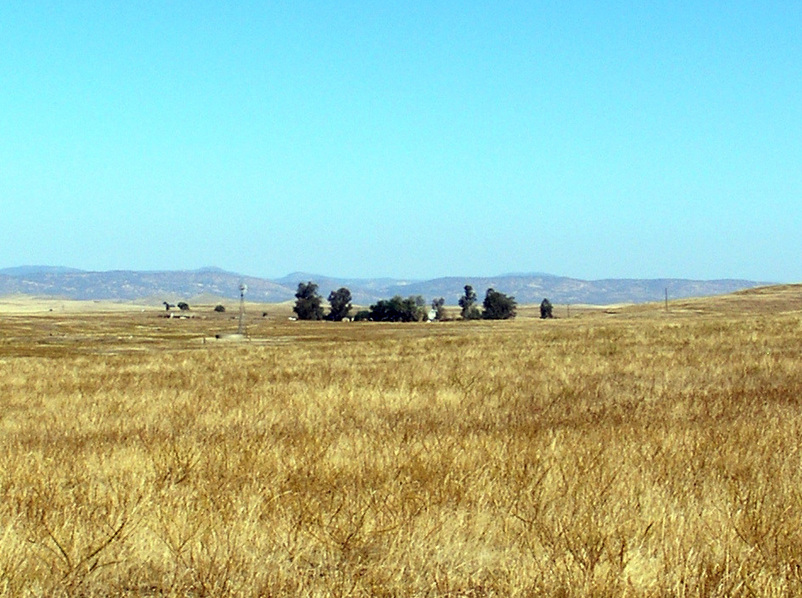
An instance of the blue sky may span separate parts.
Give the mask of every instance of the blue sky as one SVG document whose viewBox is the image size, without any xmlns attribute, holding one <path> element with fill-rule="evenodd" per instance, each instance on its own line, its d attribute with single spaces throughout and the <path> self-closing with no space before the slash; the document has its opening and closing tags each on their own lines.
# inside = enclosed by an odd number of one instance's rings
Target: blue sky
<svg viewBox="0 0 802 598">
<path fill-rule="evenodd" d="M 89 269 L 191 269 L 212 265 L 250 275 L 276 277 L 298 270 L 335 276 L 424 278 L 540 271 L 580 278 L 739 278 L 783 282 L 802 281 L 802 4 L 798 2 L 540 2 L 209 2 L 11 1 L 0 3 L 0 267 L 37 263 Z"/>
</svg>

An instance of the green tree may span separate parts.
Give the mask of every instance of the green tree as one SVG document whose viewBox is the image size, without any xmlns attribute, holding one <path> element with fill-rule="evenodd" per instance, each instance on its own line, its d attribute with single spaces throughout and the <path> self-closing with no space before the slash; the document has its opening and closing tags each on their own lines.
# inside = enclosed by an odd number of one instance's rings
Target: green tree
<svg viewBox="0 0 802 598">
<path fill-rule="evenodd" d="M 349 289 L 343 287 L 329 293 L 328 300 L 330 304 L 330 312 L 326 318 L 333 321 L 341 321 L 349 316 L 352 306 L 351 304 L 352 296 Z"/>
<path fill-rule="evenodd" d="M 472 286 L 467 284 L 464 288 L 464 295 L 459 300 L 459 305 L 461 308 L 461 316 L 463 320 L 478 319 L 482 316 L 475 304 L 477 300 L 477 296 Z"/>
<path fill-rule="evenodd" d="M 553 312 L 552 314 L 553 307 L 550 301 L 546 298 L 544 298 L 540 305 L 540 315 L 541 319 L 553 318 Z"/>
<path fill-rule="evenodd" d="M 483 305 L 482 319 L 498 320 L 514 318 L 516 314 L 516 303 L 513 297 L 507 296 L 506 294 L 498 292 L 491 288 L 488 288 Z"/>
<path fill-rule="evenodd" d="M 422 321 L 426 319 L 425 307 L 426 303 L 422 296 L 411 296 L 405 299 L 398 295 L 389 300 L 380 300 L 375 304 L 370 306 L 370 318 L 374 321 L 397 322 L 411 322 Z"/>
<path fill-rule="evenodd" d="M 442 298 L 437 298 L 432 301 L 432 309 L 435 315 L 433 320 L 441 321 L 445 319 L 445 308 L 444 310 L 445 299 L 441 297 Z"/>
<path fill-rule="evenodd" d="M 296 294 L 296 303 L 293 309 L 299 320 L 322 320 L 324 315 L 322 304 L 322 299 L 318 293 L 318 285 L 310 281 L 307 283 L 299 283 Z"/>
<path fill-rule="evenodd" d="M 371 310 L 360 310 L 355 314 L 354 319 L 355 322 L 367 321 L 371 320 Z"/>
</svg>

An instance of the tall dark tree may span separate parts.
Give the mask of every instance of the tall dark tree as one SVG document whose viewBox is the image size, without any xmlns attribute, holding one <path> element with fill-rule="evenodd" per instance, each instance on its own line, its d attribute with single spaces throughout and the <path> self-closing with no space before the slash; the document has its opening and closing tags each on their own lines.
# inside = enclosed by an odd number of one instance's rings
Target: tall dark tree
<svg viewBox="0 0 802 598">
<path fill-rule="evenodd" d="M 442 297 L 432 300 L 432 310 L 434 313 L 434 320 L 441 321 L 445 319 L 445 308 L 444 310 L 445 299 Z"/>
<path fill-rule="evenodd" d="M 477 296 L 471 285 L 466 285 L 464 288 L 464 295 L 459 300 L 459 304 L 461 308 L 461 317 L 466 320 L 471 319 L 478 319 L 482 316 L 475 304 L 477 300 Z"/>
<path fill-rule="evenodd" d="M 293 309 L 299 320 L 319 320 L 323 319 L 324 312 L 322 306 L 322 299 L 318 293 L 318 285 L 310 281 L 307 283 L 299 283 L 297 291 L 295 295 L 296 299 L 296 303 Z"/>
<path fill-rule="evenodd" d="M 333 321 L 341 321 L 349 316 L 352 307 L 351 303 L 352 297 L 350 290 L 344 287 L 330 293 L 327 300 L 330 304 L 330 312 L 326 318 Z"/>
<path fill-rule="evenodd" d="M 485 299 L 483 303 L 483 311 L 482 315 L 483 319 L 496 320 L 515 318 L 516 313 L 516 302 L 513 297 L 507 296 L 506 294 L 498 292 L 491 288 L 488 288 Z"/>
<path fill-rule="evenodd" d="M 540 315 L 541 319 L 553 318 L 553 307 L 550 301 L 546 298 L 544 298 L 540 305 Z"/>
</svg>

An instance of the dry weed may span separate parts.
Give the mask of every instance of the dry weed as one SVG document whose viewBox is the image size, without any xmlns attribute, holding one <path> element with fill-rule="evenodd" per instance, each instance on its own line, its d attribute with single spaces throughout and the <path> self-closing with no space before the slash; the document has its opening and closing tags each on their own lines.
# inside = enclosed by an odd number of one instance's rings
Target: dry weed
<svg viewBox="0 0 802 598">
<path fill-rule="evenodd" d="M 639 311 L 632 316 L 587 315 L 569 320 L 407 325 L 253 322 L 250 343 L 202 344 L 209 321 L 172 322 L 145 315 L 6 317 L 0 322 L 0 596 L 673 596 L 794 596 L 802 594 L 802 474 L 800 459 L 802 372 L 798 358 L 800 318 L 796 312 L 750 318 L 718 313 L 675 316 Z"/>
</svg>

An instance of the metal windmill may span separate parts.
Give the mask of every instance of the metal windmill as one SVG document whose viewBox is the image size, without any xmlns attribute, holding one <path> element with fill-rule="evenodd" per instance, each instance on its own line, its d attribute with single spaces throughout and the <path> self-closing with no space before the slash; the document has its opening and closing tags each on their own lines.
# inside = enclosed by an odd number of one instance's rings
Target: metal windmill
<svg viewBox="0 0 802 598">
<path fill-rule="evenodd" d="M 243 335 L 244 333 L 244 313 L 245 309 L 244 302 L 245 293 L 247 292 L 247 284 L 241 283 L 239 288 L 240 290 L 240 302 L 239 319 L 238 334 Z"/>
</svg>

